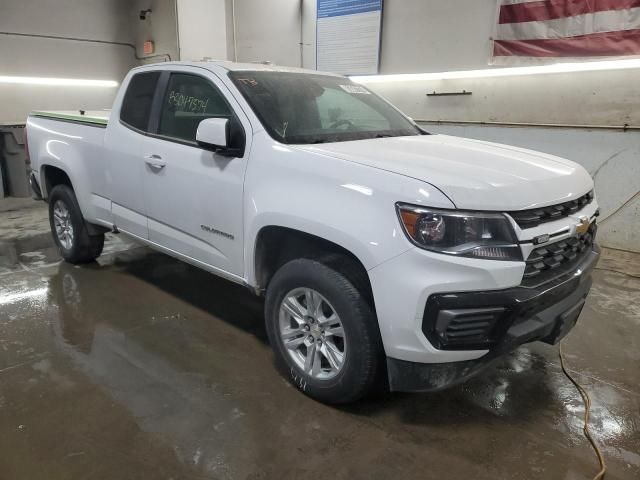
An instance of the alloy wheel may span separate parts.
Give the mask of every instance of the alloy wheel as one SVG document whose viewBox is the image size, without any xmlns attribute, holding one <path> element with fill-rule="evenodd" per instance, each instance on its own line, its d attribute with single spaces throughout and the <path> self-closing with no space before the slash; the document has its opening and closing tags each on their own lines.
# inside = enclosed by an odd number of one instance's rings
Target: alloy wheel
<svg viewBox="0 0 640 480">
<path fill-rule="evenodd" d="M 69 250 L 73 247 L 74 231 L 69 210 L 66 205 L 62 200 L 57 200 L 54 205 L 53 212 L 53 218 L 56 235 L 60 243 L 64 249 Z"/>
<path fill-rule="evenodd" d="M 308 288 L 296 288 L 285 295 L 281 303 L 279 311 L 279 334 L 289 356 L 298 367 L 314 379 L 325 380 L 335 377 L 343 368 L 347 352 L 347 343 L 342 323 L 339 316 L 328 300 L 315 290 Z"/>
</svg>

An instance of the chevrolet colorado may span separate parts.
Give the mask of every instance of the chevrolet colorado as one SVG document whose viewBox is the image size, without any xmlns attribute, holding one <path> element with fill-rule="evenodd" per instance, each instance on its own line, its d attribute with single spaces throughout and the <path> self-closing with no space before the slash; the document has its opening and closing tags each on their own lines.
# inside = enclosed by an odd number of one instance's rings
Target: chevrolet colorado
<svg viewBox="0 0 640 480">
<path fill-rule="evenodd" d="M 529 341 L 557 342 L 575 325 L 591 285 L 590 272 L 600 256 L 595 240 L 597 208 L 591 176 L 577 163 L 550 155 L 504 145 L 428 133 L 369 89 L 342 76 L 291 68 L 223 62 L 171 63 L 134 68 L 125 78 L 110 112 L 33 112 L 26 127 L 34 193 L 48 202 L 53 236 L 62 257 L 71 264 L 92 261 L 100 255 L 106 231 L 122 232 L 153 248 L 248 287 L 265 298 L 266 329 L 278 364 L 299 389 L 322 402 L 343 403 L 358 400 L 385 378 L 391 391 L 432 391 L 461 382 L 503 354 Z"/>
</svg>

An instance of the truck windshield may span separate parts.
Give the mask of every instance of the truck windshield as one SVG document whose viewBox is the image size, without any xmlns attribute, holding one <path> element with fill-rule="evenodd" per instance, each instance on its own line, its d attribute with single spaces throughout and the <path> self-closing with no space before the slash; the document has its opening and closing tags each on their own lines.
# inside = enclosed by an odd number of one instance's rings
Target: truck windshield
<svg viewBox="0 0 640 480">
<path fill-rule="evenodd" d="M 387 137 L 421 135 L 422 131 L 385 101 L 361 85 L 352 82 L 345 77 L 288 72 L 264 71 L 235 71 L 228 74 L 273 138 L 286 144 L 313 144 Z"/>
</svg>

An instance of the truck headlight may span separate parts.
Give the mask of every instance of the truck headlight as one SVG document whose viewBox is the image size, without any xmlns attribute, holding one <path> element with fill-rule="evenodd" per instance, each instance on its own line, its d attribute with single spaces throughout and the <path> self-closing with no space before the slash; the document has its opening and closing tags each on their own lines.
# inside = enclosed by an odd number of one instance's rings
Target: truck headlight
<svg viewBox="0 0 640 480">
<path fill-rule="evenodd" d="M 409 204 L 397 203 L 396 207 L 399 218 L 404 230 L 410 241 L 419 247 L 428 250 L 451 255 L 498 260 L 522 261 L 522 254 L 516 236 L 510 223 L 505 215 L 498 213 L 432 209 Z"/>
</svg>

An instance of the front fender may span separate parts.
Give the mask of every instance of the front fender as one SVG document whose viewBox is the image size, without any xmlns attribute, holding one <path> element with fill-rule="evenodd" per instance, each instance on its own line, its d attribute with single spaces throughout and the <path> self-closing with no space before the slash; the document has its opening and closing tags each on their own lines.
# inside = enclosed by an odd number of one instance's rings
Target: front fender
<svg viewBox="0 0 640 480">
<path fill-rule="evenodd" d="M 333 226 L 304 217 L 289 213 L 279 212 L 265 212 L 254 219 L 248 238 L 252 239 L 248 246 L 245 258 L 250 259 L 247 263 L 249 283 L 255 285 L 254 259 L 259 235 L 262 229 L 268 227 L 283 227 L 318 237 L 336 244 L 350 252 L 364 265 L 367 270 L 371 268 L 377 264 L 375 256 L 371 249 L 359 238 L 354 236 L 351 232 L 345 232 Z"/>
<path fill-rule="evenodd" d="M 453 208 L 453 203 L 437 189 L 425 182 L 397 174 L 329 156 L 302 150 L 277 143 L 264 133 L 255 137 L 256 145 L 252 152 L 245 181 L 245 208 L 244 215 L 246 279 L 250 285 L 256 286 L 254 261 L 257 237 L 261 229 L 268 226 L 281 226 L 301 231 L 330 241 L 348 250 L 369 270 L 413 247 L 400 228 L 395 209 L 395 202 L 417 203 L 442 208 Z"/>
</svg>

